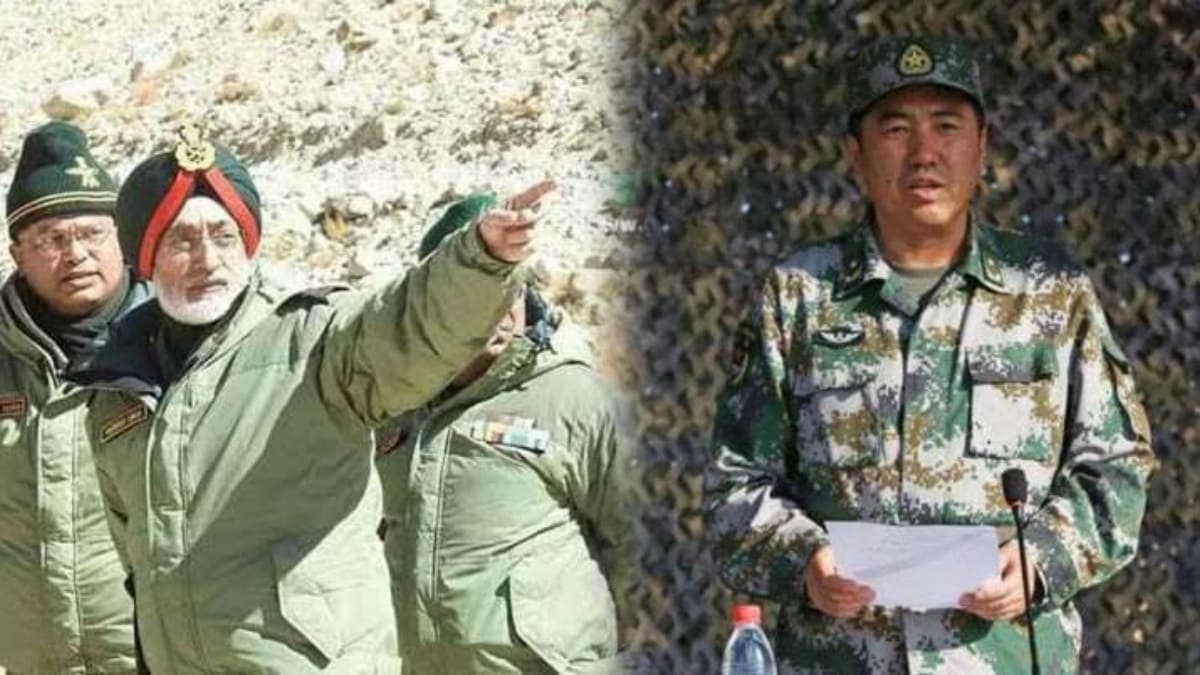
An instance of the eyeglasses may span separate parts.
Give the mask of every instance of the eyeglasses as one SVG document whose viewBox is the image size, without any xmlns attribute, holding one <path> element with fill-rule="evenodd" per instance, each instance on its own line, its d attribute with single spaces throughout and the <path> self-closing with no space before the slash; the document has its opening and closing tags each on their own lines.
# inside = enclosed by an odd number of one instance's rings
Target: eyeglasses
<svg viewBox="0 0 1200 675">
<path fill-rule="evenodd" d="M 224 253 L 241 246 L 241 233 L 235 228 L 222 225 L 209 228 L 197 227 L 172 228 L 163 238 L 162 245 L 170 254 L 189 254 L 198 250 L 205 241 L 209 242 L 217 251 Z"/>
<path fill-rule="evenodd" d="M 93 252 L 98 250 L 109 238 L 115 229 L 110 225 L 77 225 L 75 226 L 41 232 L 24 240 L 38 253 L 45 256 L 60 254 L 69 250 L 76 240 L 85 248 Z"/>
</svg>

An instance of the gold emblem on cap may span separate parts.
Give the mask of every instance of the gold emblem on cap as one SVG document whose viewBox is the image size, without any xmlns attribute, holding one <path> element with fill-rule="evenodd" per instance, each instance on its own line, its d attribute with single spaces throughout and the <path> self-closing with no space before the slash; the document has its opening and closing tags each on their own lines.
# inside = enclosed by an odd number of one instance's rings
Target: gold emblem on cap
<svg viewBox="0 0 1200 675">
<path fill-rule="evenodd" d="M 897 63 L 897 71 L 904 76 L 917 76 L 927 74 L 933 70 L 933 60 L 929 53 L 919 45 L 914 43 L 905 48 Z"/>
<path fill-rule="evenodd" d="M 193 123 L 184 123 L 178 131 L 180 141 L 174 153 L 178 166 L 184 170 L 193 172 L 206 170 L 212 166 L 215 161 L 215 147 L 204 138 L 198 126 Z"/>
<path fill-rule="evenodd" d="M 80 186 L 86 188 L 95 188 L 100 187 L 100 182 L 97 177 L 98 169 L 88 164 L 82 156 L 75 156 L 75 166 L 65 171 L 68 174 L 78 177 L 80 182 Z"/>
</svg>

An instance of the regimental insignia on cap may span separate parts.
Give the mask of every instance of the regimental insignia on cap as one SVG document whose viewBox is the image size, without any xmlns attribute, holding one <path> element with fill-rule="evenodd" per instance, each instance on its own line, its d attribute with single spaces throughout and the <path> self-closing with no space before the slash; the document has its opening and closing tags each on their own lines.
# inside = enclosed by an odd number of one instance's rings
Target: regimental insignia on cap
<svg viewBox="0 0 1200 675">
<path fill-rule="evenodd" d="M 27 399 L 22 393 L 13 392 L 9 393 L 0 394 L 0 419 L 11 418 L 22 418 L 26 416 L 28 408 Z"/>
<path fill-rule="evenodd" d="M 934 67 L 933 59 L 926 50 L 916 43 L 908 45 L 901 54 L 896 65 L 897 72 L 902 75 L 908 77 L 925 75 L 931 72 Z"/>
<path fill-rule="evenodd" d="M 84 188 L 97 188 L 101 186 L 98 176 L 100 170 L 91 165 L 81 156 L 75 156 L 75 166 L 65 170 L 65 173 L 77 177 L 80 182 L 80 186 Z"/>
<path fill-rule="evenodd" d="M 198 126 L 192 123 L 185 123 L 178 131 L 180 141 L 176 148 L 174 155 L 178 165 L 181 169 L 192 172 L 205 171 L 213 165 L 216 158 L 215 147 L 204 138 Z"/>
<path fill-rule="evenodd" d="M 108 443 L 149 418 L 149 409 L 140 402 L 133 402 L 132 404 L 114 415 L 104 422 L 101 431 L 101 443 Z"/>
</svg>

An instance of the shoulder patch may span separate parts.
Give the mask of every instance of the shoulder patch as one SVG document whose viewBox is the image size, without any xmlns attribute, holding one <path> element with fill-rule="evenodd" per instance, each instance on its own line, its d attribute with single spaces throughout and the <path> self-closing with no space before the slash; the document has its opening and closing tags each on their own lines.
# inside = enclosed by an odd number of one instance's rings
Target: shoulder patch
<svg viewBox="0 0 1200 675">
<path fill-rule="evenodd" d="M 149 410 L 144 404 L 135 401 L 107 419 L 103 424 L 101 430 L 101 443 L 108 443 L 133 428 L 145 421 L 149 418 Z"/>
</svg>

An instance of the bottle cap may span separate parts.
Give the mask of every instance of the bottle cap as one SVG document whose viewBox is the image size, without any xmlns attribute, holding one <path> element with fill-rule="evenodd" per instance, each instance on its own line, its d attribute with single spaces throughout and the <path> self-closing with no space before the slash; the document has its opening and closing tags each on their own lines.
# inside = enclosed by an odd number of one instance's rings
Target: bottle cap
<svg viewBox="0 0 1200 675">
<path fill-rule="evenodd" d="M 732 621 L 733 625 L 750 624 L 761 625 L 761 620 L 762 614 L 760 606 L 752 604 L 735 604 L 732 609 Z"/>
</svg>

